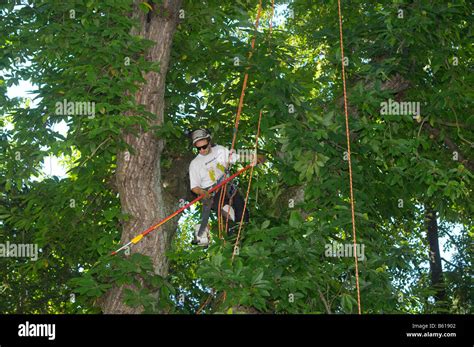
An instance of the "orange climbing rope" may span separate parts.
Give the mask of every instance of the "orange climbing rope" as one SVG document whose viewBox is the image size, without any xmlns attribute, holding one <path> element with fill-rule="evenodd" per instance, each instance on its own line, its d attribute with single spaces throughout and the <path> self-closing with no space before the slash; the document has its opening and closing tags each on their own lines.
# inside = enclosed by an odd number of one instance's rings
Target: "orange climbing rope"
<svg viewBox="0 0 474 347">
<path fill-rule="evenodd" d="M 232 143 L 228 161 L 230 163 L 235 145 L 237 132 L 245 94 L 248 78 L 248 73 L 246 72 L 245 74 L 237 111 L 234 128 Z M 234 245 L 232 257 L 231 261 L 233 262 L 237 249 L 241 231 L 243 219 L 245 214 L 246 209 L 253 175 L 253 170 L 254 166 L 252 164 L 243 210 L 235 244 Z M 221 238 L 222 223 L 221 218 L 221 209 L 224 202 L 225 194 L 227 187 L 224 185 L 219 201 L 218 208 L 218 220 L 219 238 Z M 263 111 L 260 111 L 256 138 L 255 143 L 255 156 L 257 155 L 258 141 L 260 130 L 260 126 Z M 255 28 L 258 29 L 260 16 L 261 16 L 262 4 L 261 0 L 259 0 L 259 4 L 256 19 Z M 212 298 L 212 293 L 199 308 L 197 314 L 201 313 L 205 306 L 207 306 Z M 269 32 L 271 35 L 272 29 L 272 22 L 274 14 L 274 0 L 272 0 L 272 9 L 269 27 Z M 252 49 L 249 53 L 249 61 L 252 55 L 256 39 L 254 35 L 251 44 Z M 227 214 L 225 231 L 226 229 L 227 231 L 229 214 Z M 226 293 L 224 290 L 222 301 L 225 301 L 226 297 Z M 232 198 L 229 202 L 231 207 L 232 202 Z"/>
<path fill-rule="evenodd" d="M 243 221 L 247 205 L 253 175 L 253 171 L 254 167 L 253 165 L 250 170 L 249 179 L 246 195 L 244 202 L 244 205 L 242 214 L 240 222 L 236 240 L 234 246 L 232 255 L 231 262 L 233 262 L 238 246 Z M 258 141 L 259 136 L 260 132 L 260 127 L 262 115 L 262 111 L 260 111 L 258 125 L 257 133 L 255 143 L 255 156 L 257 155 Z M 253 159 L 257 161 L 257 158 Z"/>
<path fill-rule="evenodd" d="M 233 135 L 230 153 L 229 154 L 228 163 L 231 163 L 232 156 L 236 141 L 237 133 L 245 95 L 245 91 L 247 87 L 248 77 L 247 71 L 245 74 L 238 106 L 236 117 L 235 119 Z M 222 189 L 222 193 L 219 200 L 218 207 L 218 221 L 219 237 L 221 237 L 222 223 L 221 218 L 221 209 L 224 203 L 225 195 L 227 188 L 227 184 L 225 184 Z M 255 26 L 255 30 L 257 30 L 259 26 L 259 22 L 261 14 L 262 8 L 262 2 L 263 1 L 259 0 L 259 3 L 256 18 Z M 249 53 L 248 60 L 250 60 L 253 54 L 253 50 L 255 46 L 256 37 L 254 36 L 251 42 L 251 49 Z M 226 223 L 225 231 L 228 227 L 228 220 L 229 214 L 227 214 Z"/>
<path fill-rule="evenodd" d="M 353 188 L 352 173 L 351 160 L 350 137 L 349 122 L 347 102 L 346 84 L 345 75 L 344 59 L 343 38 L 342 23 L 341 4 L 340 0 L 338 0 L 338 8 L 339 24 L 340 40 L 341 60 L 342 72 L 343 86 L 344 106 L 346 129 L 347 150 L 348 156 L 349 175 L 350 183 L 350 196 L 351 208 L 352 222 L 353 242 L 354 250 L 357 249 L 356 246 L 356 237 L 355 214 Z M 358 260 L 355 250 L 354 253 L 356 281 L 357 297 L 358 309 L 358 313 L 361 314 L 361 309 L 360 290 L 359 283 Z"/>
<path fill-rule="evenodd" d="M 212 288 L 210 294 L 203 304 L 202 303 L 196 312 L 196 314 L 200 314 L 204 308 L 204 307 L 208 305 L 214 293 Z"/>
<path fill-rule="evenodd" d="M 243 221 L 247 205 L 249 194 L 252 179 L 253 175 L 253 166 L 250 171 L 249 177 L 249 181 L 247 189 L 246 196 L 244 202 L 244 206 L 240 222 L 237 236 L 233 251 L 232 258 L 232 262 L 234 258 L 238 247 L 239 239 Z M 262 115 L 262 111 L 261 109 L 259 116 L 257 133 L 256 137 L 254 154 L 257 156 L 258 140 L 260 132 L 260 127 Z M 274 0 L 272 0 L 272 9 L 269 24 L 269 36 L 271 36 L 272 30 L 272 22 L 274 15 Z M 226 222 L 226 226 L 225 231 L 228 227 L 228 221 L 229 215 L 227 215 Z M 230 207 L 232 204 L 232 199 L 229 203 Z M 257 157 L 253 158 L 257 161 Z"/>
</svg>

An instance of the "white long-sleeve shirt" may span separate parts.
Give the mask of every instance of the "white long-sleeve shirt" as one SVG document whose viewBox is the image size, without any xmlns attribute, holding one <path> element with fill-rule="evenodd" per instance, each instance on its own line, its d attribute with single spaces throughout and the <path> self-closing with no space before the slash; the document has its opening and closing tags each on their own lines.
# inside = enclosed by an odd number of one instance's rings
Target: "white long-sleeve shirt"
<svg viewBox="0 0 474 347">
<path fill-rule="evenodd" d="M 198 154 L 191 162 L 189 167 L 190 185 L 191 189 L 199 187 L 206 189 L 215 184 L 224 174 L 226 165 L 228 162 L 230 150 L 220 145 L 216 145 L 212 147 L 207 155 Z M 233 164 L 240 158 L 234 151 L 232 155 L 231 162 Z"/>
</svg>

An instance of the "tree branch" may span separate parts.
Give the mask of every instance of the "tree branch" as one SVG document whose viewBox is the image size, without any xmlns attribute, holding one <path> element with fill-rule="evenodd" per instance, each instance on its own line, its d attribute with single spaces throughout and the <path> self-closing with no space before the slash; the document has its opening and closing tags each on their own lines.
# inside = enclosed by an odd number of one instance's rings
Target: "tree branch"
<svg viewBox="0 0 474 347">
<path fill-rule="evenodd" d="M 444 258 L 441 258 L 441 260 L 442 260 L 453 267 L 457 269 L 461 269 L 460 267 L 452 263 Z"/>
<path fill-rule="evenodd" d="M 322 292 L 318 289 L 318 292 L 323 303 L 326 309 L 326 311 L 328 314 L 332 314 L 330 307 L 327 301 Z"/>
<path fill-rule="evenodd" d="M 455 150 L 458 154 L 458 157 L 460 162 L 464 164 L 471 172 L 472 173 L 474 173 L 474 163 L 463 155 L 456 143 L 455 143 L 446 135 L 444 135 L 444 140 L 443 138 L 444 143 L 448 148 L 454 152 Z M 427 130 L 431 136 L 438 138 L 442 135 L 440 130 L 433 127 L 428 123 L 424 123 L 423 125 L 423 129 Z"/>
</svg>

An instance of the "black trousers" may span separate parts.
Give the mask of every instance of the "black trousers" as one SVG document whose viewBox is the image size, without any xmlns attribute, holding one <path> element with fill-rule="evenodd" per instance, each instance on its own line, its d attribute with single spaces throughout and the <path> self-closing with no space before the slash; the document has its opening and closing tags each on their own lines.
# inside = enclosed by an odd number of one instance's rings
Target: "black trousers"
<svg viewBox="0 0 474 347">
<path fill-rule="evenodd" d="M 216 192 L 214 196 L 209 199 L 203 199 L 202 202 L 203 206 L 201 218 L 201 223 L 198 235 L 201 237 L 207 225 L 211 210 L 218 212 L 218 208 L 219 202 L 223 193 L 224 186 Z M 227 187 L 223 206 L 228 205 L 232 194 L 233 194 L 231 207 L 234 209 L 235 217 L 235 222 L 240 223 L 242 216 L 245 202 L 239 191 L 236 189 L 234 194 L 232 190 L 231 184 L 228 184 Z M 244 214 L 243 223 L 249 223 L 249 218 L 248 205 Z M 224 219 L 227 219 L 227 214 L 221 208 L 221 212 Z"/>
</svg>

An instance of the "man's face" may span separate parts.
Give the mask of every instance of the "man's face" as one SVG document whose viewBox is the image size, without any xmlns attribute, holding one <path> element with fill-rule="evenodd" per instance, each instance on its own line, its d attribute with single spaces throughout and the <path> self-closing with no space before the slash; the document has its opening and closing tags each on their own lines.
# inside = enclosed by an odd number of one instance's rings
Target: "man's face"
<svg viewBox="0 0 474 347">
<path fill-rule="evenodd" d="M 203 139 L 198 141 L 195 144 L 195 146 L 198 150 L 199 154 L 204 155 L 205 155 L 209 154 L 211 147 L 208 139 Z M 204 147 L 206 148 L 203 148 Z"/>
</svg>

